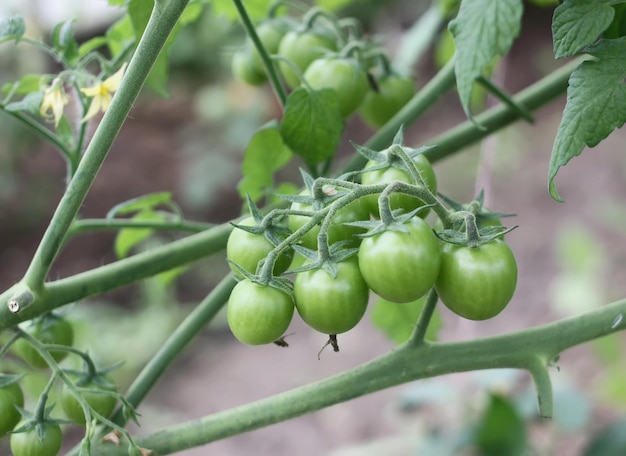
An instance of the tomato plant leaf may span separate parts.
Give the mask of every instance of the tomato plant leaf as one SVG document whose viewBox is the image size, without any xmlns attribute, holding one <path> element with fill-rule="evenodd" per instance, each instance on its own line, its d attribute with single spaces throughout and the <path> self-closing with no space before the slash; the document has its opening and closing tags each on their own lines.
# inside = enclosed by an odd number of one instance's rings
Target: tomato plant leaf
<svg viewBox="0 0 626 456">
<path fill-rule="evenodd" d="M 418 318 L 425 303 L 426 296 L 415 301 L 402 304 L 395 303 L 379 298 L 375 303 L 372 311 L 371 318 L 375 327 L 382 331 L 387 338 L 397 344 L 405 343 L 409 338 L 413 331 Z M 442 324 L 439 313 L 435 310 L 425 335 L 426 340 L 437 341 L 438 332 L 441 328 Z"/>
<path fill-rule="evenodd" d="M 118 258 L 124 258 L 130 253 L 131 249 L 141 242 L 145 240 L 151 236 L 154 230 L 150 228 L 126 228 L 121 230 L 120 230 L 115 240 L 114 249 Z M 133 218 L 135 220 L 163 220 L 164 218 L 163 213 L 156 212 L 149 208 L 146 208 L 137 213 Z"/>
<path fill-rule="evenodd" d="M 66 61 L 73 63 L 78 59 L 78 45 L 75 39 L 72 29 L 73 20 L 67 20 L 56 25 L 53 30 L 51 36 L 51 41 L 52 45 L 61 55 Z"/>
<path fill-rule="evenodd" d="M 106 218 L 111 219 L 118 215 L 122 215 L 141 211 L 147 209 L 152 209 L 160 205 L 172 206 L 171 193 L 169 192 L 158 192 L 140 196 L 118 204 L 111 209 L 107 214 Z"/>
<path fill-rule="evenodd" d="M 310 90 L 303 88 L 298 88 L 288 96 L 280 131 L 284 141 L 294 153 L 302 157 L 307 164 L 316 165 L 331 157 L 337 148 L 344 125 L 340 112 L 337 95 L 332 89 Z"/>
<path fill-rule="evenodd" d="M 566 57 L 575 55 L 583 48 L 595 42 L 600 34 L 611 24 L 615 11 L 611 6 L 612 0 L 567 0 L 555 9 L 552 24 L 554 54 L 556 58 Z"/>
<path fill-rule="evenodd" d="M 275 123 L 268 127 L 262 128 L 255 133 L 246 149 L 242 165 L 243 178 L 238 187 L 239 193 L 243 199 L 247 194 L 255 202 L 272 192 L 274 187 L 274 173 L 283 167 L 292 158 L 292 152 L 284 143 Z"/>
<path fill-rule="evenodd" d="M 490 402 L 485 411 L 481 421 L 478 425 L 475 436 L 476 442 L 480 450 L 480 454 L 486 456 L 497 456 L 506 454 L 512 456 L 522 456 L 525 452 L 527 448 L 526 428 L 524 423 L 519 414 L 508 399 L 492 393 Z"/>
<path fill-rule="evenodd" d="M 614 17 L 611 23 L 603 33 L 603 38 L 618 38 L 622 36 L 626 36 L 626 3 L 620 3 L 622 4 L 613 5 L 612 7 L 614 10 Z"/>
<path fill-rule="evenodd" d="M 11 40 L 19 41 L 25 32 L 25 23 L 22 17 L 18 16 L 13 16 L 0 21 L 0 43 Z"/>
<path fill-rule="evenodd" d="M 561 201 L 555 186 L 554 179 L 560 167 L 566 165 L 571 158 L 580 154 L 585 146 L 594 147 L 604 139 L 616 128 L 620 128 L 626 120 L 626 86 L 623 81 L 626 76 L 626 37 L 610 40 L 603 40 L 585 50 L 598 60 L 583 61 L 570 76 L 566 105 L 553 147 L 550 163 L 548 184 L 551 196 L 556 200 Z"/>
<path fill-rule="evenodd" d="M 18 101 L 7 104 L 4 108 L 5 109 L 12 112 L 23 111 L 35 115 L 39 115 L 40 108 L 43 98 L 43 92 L 39 91 L 35 92 L 28 93 L 25 97 Z"/>
<path fill-rule="evenodd" d="M 4 93 L 10 94 L 14 94 L 23 95 L 39 90 L 41 86 L 42 79 L 44 79 L 41 74 L 27 74 L 23 76 L 17 81 L 5 83 L 0 90 Z"/>
<path fill-rule="evenodd" d="M 505 54 L 509 49 L 513 41 L 519 34 L 523 6 L 521 0 L 462 0 L 457 17 L 449 25 L 449 29 L 454 38 L 456 50 L 455 73 L 460 100 L 468 118 L 472 118 L 470 107 L 473 86 L 476 78 L 482 75 L 486 67 L 492 63 L 495 57 Z"/>
</svg>

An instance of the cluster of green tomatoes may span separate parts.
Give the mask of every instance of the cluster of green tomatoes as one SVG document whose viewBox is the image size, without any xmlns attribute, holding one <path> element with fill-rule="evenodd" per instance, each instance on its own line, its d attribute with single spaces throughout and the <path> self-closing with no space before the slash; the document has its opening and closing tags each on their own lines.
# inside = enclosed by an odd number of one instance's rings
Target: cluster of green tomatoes
<svg viewBox="0 0 626 456">
<path fill-rule="evenodd" d="M 512 298 L 517 283 L 517 266 L 513 253 L 502 238 L 508 230 L 501 225 L 498 214 L 483 209 L 481 199 L 464 206 L 444 198 L 451 208 L 445 208 L 438 198 L 436 177 L 428 160 L 420 150 L 394 145 L 380 153 L 356 146 L 371 159 L 360 173 L 361 183 L 338 179 L 311 178 L 304 173 L 306 188 L 300 195 L 283 196 L 292 203 L 289 209 L 273 211 L 263 218 L 252 204 L 253 216 L 236 225 L 227 242 L 227 258 L 232 269 L 240 280 L 231 293 L 227 312 L 230 329 L 241 342 L 253 345 L 280 342 L 296 311 L 305 323 L 317 331 L 334 337 L 351 329 L 362 319 L 368 304 L 370 291 L 382 298 L 400 305 L 417 300 L 434 289 L 443 303 L 453 312 L 467 319 L 482 320 L 492 318 L 503 310 Z M 437 215 L 431 226 L 425 219 L 429 211 Z"/>
<path fill-rule="evenodd" d="M 98 371 L 86 353 L 81 355 L 85 361 L 86 369 L 82 371 L 63 369 L 64 374 L 73 385 L 74 392 L 64 381 L 56 397 L 66 419 L 54 419 L 48 415 L 56 408 L 46 404 L 49 389 L 41 396 L 34 411 L 24 411 L 24 393 L 20 384 L 23 376 L 28 375 L 28 371 L 39 371 L 50 368 L 48 362 L 28 339 L 36 340 L 40 348 L 44 349 L 57 364 L 62 361 L 71 353 L 81 353 L 72 347 L 74 339 L 73 325 L 66 318 L 53 313 L 49 313 L 28 322 L 21 330 L 27 335 L 12 340 L 10 346 L 11 353 L 23 362 L 25 374 L 0 374 L 0 437 L 10 434 L 10 448 L 14 456 L 56 456 L 61 450 L 63 435 L 61 425 L 71 422 L 84 426 L 86 422 L 85 413 L 74 393 L 79 394 L 91 410 L 91 417 L 95 418 L 94 412 L 106 418 L 111 415 L 117 403 L 117 388 L 106 371 Z M 52 379 L 59 383 L 58 374 L 54 373 Z"/>
<path fill-rule="evenodd" d="M 400 74 L 392 68 L 384 51 L 370 41 L 364 40 L 354 19 L 348 18 L 339 20 L 328 13 L 313 8 L 300 21 L 287 17 L 270 17 L 256 27 L 257 36 L 279 71 L 285 84 L 291 89 L 303 86 L 315 89 L 331 89 L 336 93 L 341 115 L 346 119 L 356 111 L 366 123 L 375 128 L 381 127 L 399 111 L 415 94 L 415 85 L 411 77 Z M 233 55 L 232 68 L 236 78 L 254 86 L 264 84 L 268 78 L 264 63 L 252 40 L 248 39 L 244 47 Z"/>
</svg>

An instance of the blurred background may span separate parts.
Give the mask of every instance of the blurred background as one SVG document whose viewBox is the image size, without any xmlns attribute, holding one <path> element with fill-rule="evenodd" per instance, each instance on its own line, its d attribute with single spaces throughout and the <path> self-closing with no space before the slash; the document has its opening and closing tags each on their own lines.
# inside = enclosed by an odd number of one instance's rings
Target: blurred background
<svg viewBox="0 0 626 456">
<path fill-rule="evenodd" d="M 513 331 L 576 314 L 626 296 L 626 176 L 625 133 L 618 130 L 593 150 L 587 150 L 558 173 L 557 184 L 565 204 L 552 201 L 547 191 L 548 161 L 565 102 L 565 97 L 536 113 L 535 125 L 519 123 L 462 152 L 435 164 L 441 193 L 465 203 L 483 188 L 489 209 L 518 215 L 509 222 L 520 227 L 506 237 L 520 265 L 517 293 L 507 308 L 496 318 L 483 322 L 464 321 L 441 306 L 440 340 L 461 340 Z M 622 333 L 564 352 L 553 372 L 556 398 L 555 417 L 551 422 L 537 422 L 534 391 L 525 372 L 488 371 L 454 375 L 408 384 L 332 407 L 310 415 L 179 454 L 338 456 L 475 454 L 467 440 L 468 431 L 484 413 L 492 391 L 505 396 L 521 418 L 531 446 L 526 455 L 585 455 L 590 441 L 601 431 L 623 436 L 626 405 L 626 366 Z M 170 191 L 188 219 L 218 223 L 240 215 L 243 204 L 237 192 L 243 151 L 255 130 L 270 119 L 281 117 L 270 87 L 252 88 L 231 78 L 229 57 L 245 40 L 240 23 L 225 20 L 215 1 L 196 22 L 180 31 L 171 53 L 172 71 L 166 99 L 144 90 L 110 153 L 80 213 L 85 217 L 102 218 L 117 203 L 152 192 Z M 221 314 L 183 353 L 140 407 L 142 433 L 239 405 L 338 373 L 388 351 L 393 345 L 367 318 L 340 339 L 341 351 L 317 353 L 327 339 L 294 319 L 288 348 L 244 346 L 233 339 Z M 154 279 L 67 307 L 67 314 L 79 328 L 79 343 L 105 364 L 125 360 L 115 379 L 126 386 L 195 304 L 203 298 L 228 270 L 223 253 L 194 264 L 171 287 Z M 58 153 L 4 114 L 0 118 L 0 288 L 5 289 L 21 278 L 64 189 L 66 165 Z M 513 94 L 559 66 L 552 56 L 550 25 L 553 8 L 526 2 L 521 36 L 494 70 L 494 78 Z M 82 40 L 102 33 L 121 13 L 103 0 L 2 1 L 0 17 L 19 14 L 26 18 L 29 37 L 47 36 L 56 23 L 75 16 L 74 30 Z M 358 16 L 368 34 L 377 34 L 392 57 L 402 36 L 429 6 L 429 2 L 412 0 L 367 0 L 351 2 L 341 14 Z M 50 274 L 51 281 L 113 261 L 114 232 L 101 232 L 75 237 L 64 251 Z M 466 119 L 455 94 L 451 92 L 405 133 L 405 143 L 415 147 Z M 11 81 L 28 72 L 55 71 L 54 64 L 30 46 L 5 44 L 0 49 L 0 84 Z M 445 59 L 448 40 L 444 31 L 413 70 L 419 88 L 430 78 Z M 374 132 L 354 116 L 344 132 L 339 164 L 352 153 L 348 140 L 363 144 Z M 299 185 L 297 160 L 280 175 Z M 45 375 L 31 374 L 26 379 L 33 392 L 45 381 Z M 164 243 L 179 235 L 163 234 L 149 242 Z M 71 430 L 69 436 L 80 439 L 80 430 Z"/>
</svg>

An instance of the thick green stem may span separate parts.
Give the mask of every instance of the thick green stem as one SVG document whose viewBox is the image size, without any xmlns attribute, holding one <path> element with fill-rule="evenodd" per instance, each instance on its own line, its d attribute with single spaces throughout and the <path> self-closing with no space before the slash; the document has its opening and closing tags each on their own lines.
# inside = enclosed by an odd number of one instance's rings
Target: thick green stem
<svg viewBox="0 0 626 456">
<path fill-rule="evenodd" d="M 125 219 L 79 219 L 73 223 L 68 233 L 68 238 L 86 232 L 104 230 L 137 229 L 150 229 L 161 230 L 182 231 L 198 233 L 209 229 L 215 226 L 207 223 L 178 220 L 171 221 L 155 220 Z"/>
<path fill-rule="evenodd" d="M 415 328 L 407 344 L 410 346 L 418 346 L 425 343 L 425 335 L 438 301 L 438 295 L 434 287 L 433 287 L 428 294 L 423 308 L 421 312 Z"/>
<path fill-rule="evenodd" d="M 101 122 L 59 204 L 24 277 L 24 282 L 34 290 L 41 288 L 53 262 L 60 250 L 73 221 L 107 154 L 127 116 L 166 40 L 189 0 L 172 0 L 165 2 L 156 2 L 147 26 L 120 86 Z"/>
<path fill-rule="evenodd" d="M 242 0 L 232 0 L 235 6 L 246 31 L 253 43 L 262 61 L 267 73 L 268 78 L 277 97 L 282 106 L 284 106 L 287 100 L 287 96 L 279 78 L 272 60 L 260 39 L 244 5 Z"/>
<path fill-rule="evenodd" d="M 538 386 L 542 414 L 548 413 L 551 397 L 544 386 L 548 384 L 547 371 L 540 367 L 542 360 L 548 360 L 564 350 L 626 328 L 625 322 L 615 325 L 617 315 L 626 313 L 626 299 L 588 313 L 553 323 L 510 334 L 475 340 L 450 343 L 433 343 L 425 342 L 417 346 L 406 344 L 374 360 L 333 377 L 242 406 L 202 418 L 178 424 L 156 432 L 134 438 L 139 447 L 151 449 L 160 454 L 168 454 L 204 444 L 283 421 L 383 389 L 416 380 L 452 373 L 497 368 L 513 368 L 529 370 Z M 126 449 L 99 443 L 94 446 L 92 455 L 112 456 L 123 455 Z"/>
<path fill-rule="evenodd" d="M 22 288 L 18 284 L 0 295 L 0 330 L 37 316 L 42 313 L 72 302 L 130 284 L 200 259 L 222 250 L 232 229 L 232 225 L 227 223 L 170 243 L 162 247 L 151 250 L 63 279 L 46 283 L 42 289 L 35 293 L 35 301 L 17 313 L 10 313 L 7 304 Z"/>
<path fill-rule="evenodd" d="M 427 142 L 437 146 L 425 152 L 425 154 L 431 162 L 440 160 L 482 139 L 520 119 L 520 115 L 517 111 L 511 110 L 506 104 L 500 104 L 474 117 L 474 122 L 467 121 Z M 529 111 L 534 111 L 546 105 L 564 94 L 568 86 L 569 77 L 573 70 L 581 63 L 582 59 L 576 59 L 543 78 L 520 92 L 513 97 L 515 103 L 524 107 Z"/>
</svg>

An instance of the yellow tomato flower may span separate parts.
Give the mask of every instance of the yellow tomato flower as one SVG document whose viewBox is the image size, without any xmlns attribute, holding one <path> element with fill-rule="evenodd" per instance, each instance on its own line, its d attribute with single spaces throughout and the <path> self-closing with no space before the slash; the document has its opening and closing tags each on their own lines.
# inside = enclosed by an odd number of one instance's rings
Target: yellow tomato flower
<svg viewBox="0 0 626 456">
<path fill-rule="evenodd" d="M 83 122 L 96 115 L 100 112 L 105 112 L 108 108 L 111 102 L 113 93 L 118 89 L 127 65 L 125 62 L 122 67 L 115 73 L 103 81 L 92 87 L 86 88 L 82 88 L 80 91 L 89 97 L 93 97 L 87 113 L 82 120 Z"/>
<path fill-rule="evenodd" d="M 63 114 L 64 106 L 70 101 L 64 90 L 63 85 L 60 80 L 57 78 L 52 81 L 51 85 L 46 88 L 44 92 L 44 96 L 40 108 L 40 115 L 47 121 L 54 122 L 56 128 Z"/>
</svg>

